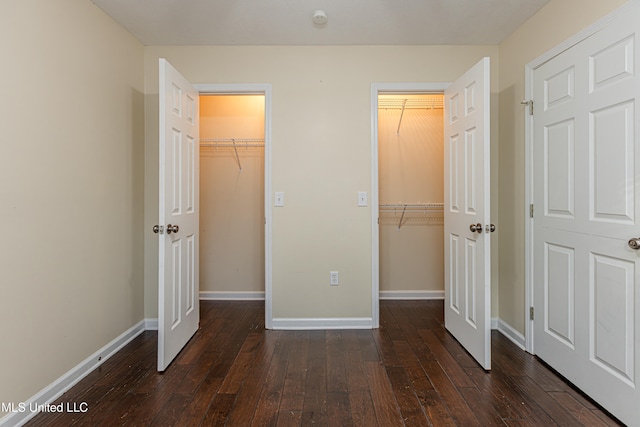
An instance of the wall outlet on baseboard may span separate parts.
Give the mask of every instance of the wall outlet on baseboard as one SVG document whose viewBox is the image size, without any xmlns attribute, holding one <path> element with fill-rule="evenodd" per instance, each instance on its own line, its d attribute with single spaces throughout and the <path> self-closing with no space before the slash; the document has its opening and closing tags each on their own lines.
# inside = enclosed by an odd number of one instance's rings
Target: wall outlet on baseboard
<svg viewBox="0 0 640 427">
<path fill-rule="evenodd" d="M 330 284 L 331 286 L 335 286 L 339 285 L 339 272 L 337 271 L 330 271 Z"/>
</svg>

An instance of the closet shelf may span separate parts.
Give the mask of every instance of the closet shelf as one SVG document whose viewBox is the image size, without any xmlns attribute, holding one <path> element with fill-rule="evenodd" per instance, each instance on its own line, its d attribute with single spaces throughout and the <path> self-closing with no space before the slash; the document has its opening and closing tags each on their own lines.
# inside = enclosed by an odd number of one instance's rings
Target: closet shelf
<svg viewBox="0 0 640 427">
<path fill-rule="evenodd" d="M 379 109 L 444 109 L 444 97 L 440 96 L 441 97 L 435 97 L 423 99 L 411 99 L 403 98 L 383 99 L 379 99 L 378 104 Z"/>
<path fill-rule="evenodd" d="M 236 159 L 240 172 L 242 172 L 242 166 L 238 152 L 238 148 L 259 147 L 264 147 L 264 139 L 260 138 L 203 138 L 199 140 L 200 147 L 209 147 L 216 148 L 233 147 Z"/>
<path fill-rule="evenodd" d="M 260 138 L 203 138 L 199 140 L 201 147 L 212 147 L 216 148 L 231 147 L 241 148 L 248 147 L 264 147 L 264 139 Z"/>
<path fill-rule="evenodd" d="M 378 109 L 401 109 L 400 116 L 398 123 L 396 134 L 400 134 L 400 129 L 404 114 L 406 109 L 444 109 L 444 96 L 432 96 L 425 98 L 384 98 L 378 100 Z"/>
<path fill-rule="evenodd" d="M 379 210 L 396 210 L 401 209 L 408 210 L 427 210 L 444 211 L 444 203 L 401 203 L 389 204 L 385 203 L 383 204 L 379 204 Z"/>
<path fill-rule="evenodd" d="M 382 216 L 380 223 L 382 224 L 388 220 L 394 219 L 394 224 L 397 220 L 397 227 L 399 231 L 403 224 L 408 220 L 439 221 L 443 221 L 444 203 L 402 203 L 388 204 L 379 204 L 379 212 L 383 215 L 393 213 L 394 217 L 390 218 Z M 400 215 L 400 219 L 396 219 L 398 215 Z M 420 216 L 416 216 L 416 214 L 423 214 Z"/>
</svg>

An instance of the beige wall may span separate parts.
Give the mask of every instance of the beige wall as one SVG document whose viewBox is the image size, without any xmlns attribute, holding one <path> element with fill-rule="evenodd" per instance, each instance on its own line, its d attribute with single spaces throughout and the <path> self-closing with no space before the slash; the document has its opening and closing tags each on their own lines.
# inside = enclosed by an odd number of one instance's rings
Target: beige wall
<svg viewBox="0 0 640 427">
<path fill-rule="evenodd" d="M 381 103 L 378 113 L 379 201 L 384 204 L 421 203 L 444 203 L 444 121 L 442 105 L 443 95 L 384 95 L 378 96 Z M 393 211 L 381 210 L 380 215 L 379 237 L 380 281 L 380 291 L 444 291 L 444 229 L 443 212 L 432 212 L 412 210 L 394 209 Z M 435 102 L 439 108 L 411 108 L 411 103 L 419 100 L 425 103 Z M 403 110 L 399 101 L 409 99 L 410 107 Z M 397 108 L 384 108 L 385 102 L 393 101 Z"/>
<path fill-rule="evenodd" d="M 524 68 L 526 64 L 583 29 L 626 2 L 625 0 L 553 0 L 505 40 L 500 46 L 500 63 L 499 112 L 500 118 L 499 141 L 499 167 L 500 171 L 499 198 L 500 235 L 499 264 L 500 285 L 499 296 L 499 317 L 520 332 L 524 333 L 525 312 L 524 231 L 526 217 L 524 193 L 525 189 L 524 120 L 524 106 L 519 104 L 524 98 Z"/>
<path fill-rule="evenodd" d="M 144 47 L 87 0 L 23 0 L 0 3 L 0 39 L 2 91 L 3 155 L 0 160 L 0 213 L 6 226 L 3 232 L 0 319 L 3 329 L 0 371 L 0 402 L 16 402 L 29 398 L 145 316 L 157 317 L 157 237 L 148 231 L 157 218 L 157 57 L 166 57 L 194 83 L 271 83 L 273 87 L 273 190 L 286 192 L 287 206 L 273 211 L 273 292 L 275 317 L 369 317 L 371 276 L 371 208 L 356 208 L 356 191 L 371 190 L 371 108 L 369 98 L 371 82 L 450 82 L 485 55 L 492 56 L 492 165 L 494 193 L 492 209 L 499 228 L 500 317 L 522 332 L 524 328 L 524 130 L 522 106 L 525 64 L 618 6 L 623 0 L 553 0 L 499 46 L 227 47 Z M 494 251 L 493 316 L 498 312 L 497 255 Z M 340 270 L 341 286 L 329 288 L 328 271 Z"/>
<path fill-rule="evenodd" d="M 4 226 L 2 232 L 4 244 L 0 246 L 0 323 L 2 330 L 0 357 L 0 402 L 21 402 L 35 394 L 142 319 L 144 298 L 142 258 L 144 151 L 143 46 L 87 0 L 22 0 L 0 2 L 0 49 L 2 53 L 0 119 L 3 131 L 0 161 L 0 215 Z"/>
<path fill-rule="evenodd" d="M 242 147 L 243 143 L 238 141 L 238 162 L 233 147 L 200 147 L 200 292 L 264 292 L 264 147 Z M 227 139 L 231 138 L 264 139 L 265 96 L 261 95 L 200 96 L 200 139 Z"/>
<path fill-rule="evenodd" d="M 498 88 L 498 46 L 352 46 L 285 47 L 167 47 L 145 48 L 146 138 L 146 228 L 154 224 L 157 217 L 157 115 L 158 57 L 165 57 L 193 83 L 272 83 L 273 191 L 285 191 L 286 207 L 273 209 L 273 314 L 275 318 L 316 318 L 371 317 L 371 208 L 357 208 L 357 191 L 371 191 L 371 116 L 370 93 L 372 82 L 451 82 L 484 56 L 492 56 L 492 87 Z M 147 232 L 145 258 L 145 312 L 147 317 L 157 317 L 157 239 Z M 497 145 L 497 91 L 492 96 L 493 143 Z M 340 286 L 329 287 L 329 273 L 332 269 L 340 272 Z"/>
</svg>

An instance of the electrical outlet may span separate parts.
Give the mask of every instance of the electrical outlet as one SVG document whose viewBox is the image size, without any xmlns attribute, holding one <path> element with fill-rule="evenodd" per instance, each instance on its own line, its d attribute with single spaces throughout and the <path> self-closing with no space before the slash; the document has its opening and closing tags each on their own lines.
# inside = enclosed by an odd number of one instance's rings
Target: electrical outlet
<svg viewBox="0 0 640 427">
<path fill-rule="evenodd" d="M 337 271 L 330 271 L 330 285 L 335 286 L 339 285 L 339 272 Z"/>
</svg>

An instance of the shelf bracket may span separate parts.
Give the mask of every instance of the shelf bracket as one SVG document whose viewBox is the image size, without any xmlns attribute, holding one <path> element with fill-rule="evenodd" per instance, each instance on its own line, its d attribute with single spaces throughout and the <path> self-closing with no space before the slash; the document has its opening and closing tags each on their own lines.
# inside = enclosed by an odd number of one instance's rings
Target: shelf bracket
<svg viewBox="0 0 640 427">
<path fill-rule="evenodd" d="M 403 113 L 404 115 L 405 108 L 407 101 L 407 99 L 404 99 L 403 101 L 401 113 L 398 125 L 396 134 L 399 135 L 401 123 L 403 118 Z"/>
<path fill-rule="evenodd" d="M 398 224 L 398 230 L 400 230 L 402 225 L 403 219 L 404 218 L 407 206 L 406 203 L 403 208 L 402 214 Z"/>
<path fill-rule="evenodd" d="M 235 139 L 232 139 L 233 146 L 235 154 L 236 159 L 239 167 L 239 171 L 242 172 L 242 167 L 238 153 Z"/>
</svg>

